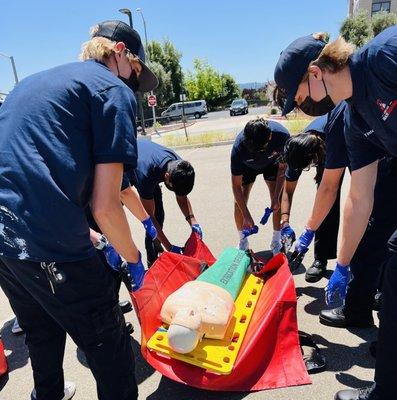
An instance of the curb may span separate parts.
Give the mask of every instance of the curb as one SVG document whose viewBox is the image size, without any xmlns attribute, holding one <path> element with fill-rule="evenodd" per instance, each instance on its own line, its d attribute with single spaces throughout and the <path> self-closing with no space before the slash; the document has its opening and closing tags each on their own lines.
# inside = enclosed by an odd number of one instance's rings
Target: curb
<svg viewBox="0 0 397 400">
<path fill-rule="evenodd" d="M 216 147 L 220 146 L 233 144 L 235 140 L 228 140 L 226 141 L 222 141 L 205 144 L 196 144 L 179 146 L 171 147 L 170 148 L 174 150 L 184 150 L 198 148 L 212 147 Z"/>
</svg>

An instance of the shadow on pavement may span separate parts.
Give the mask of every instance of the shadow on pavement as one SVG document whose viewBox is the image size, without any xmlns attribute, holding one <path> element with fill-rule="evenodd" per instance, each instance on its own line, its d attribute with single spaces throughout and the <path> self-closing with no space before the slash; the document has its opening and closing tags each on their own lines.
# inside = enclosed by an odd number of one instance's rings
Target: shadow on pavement
<svg viewBox="0 0 397 400">
<path fill-rule="evenodd" d="M 370 381 L 365 381 L 357 378 L 349 374 L 343 373 L 336 374 L 336 378 L 338 382 L 349 387 L 358 389 L 359 388 L 363 388 L 369 386 L 370 386 L 374 383 Z"/>
<path fill-rule="evenodd" d="M 317 316 L 321 310 L 326 308 L 325 299 L 325 295 L 324 288 L 320 287 L 309 286 L 305 287 L 300 287 L 296 289 L 297 295 L 299 297 L 305 295 L 314 299 L 303 307 L 306 313 Z"/>
<path fill-rule="evenodd" d="M 187 386 L 173 381 L 165 377 L 162 377 L 159 385 L 156 391 L 147 397 L 147 400 L 162 400 L 166 399 L 189 400 L 193 399 L 198 400 L 239 400 L 244 398 L 249 394 L 244 392 L 218 392 L 203 390 Z"/>
<path fill-rule="evenodd" d="M 14 320 L 13 319 L 6 322 L 0 330 L 5 349 L 9 354 L 7 354 L 7 360 L 9 369 L 9 373 L 17 369 L 24 367 L 28 363 L 29 355 L 28 349 L 25 343 L 25 334 L 14 335 L 11 330 Z M 1 382 L 3 381 L 0 381 L 0 391 L 2 387 Z"/>
<path fill-rule="evenodd" d="M 3 388 L 4 388 L 7 383 L 9 379 L 9 375 L 7 374 L 3 376 L 0 379 L 0 393 Z"/>
<path fill-rule="evenodd" d="M 357 346 L 353 347 L 338 343 L 330 342 L 323 337 L 317 334 L 312 335 L 314 341 L 320 346 L 321 350 L 327 361 L 327 371 L 333 371 L 337 372 L 342 371 L 347 371 L 354 366 L 358 366 L 363 368 L 372 369 L 375 367 L 375 360 L 369 353 L 369 343 L 361 343 Z M 369 338 L 371 332 L 376 335 L 376 331 L 372 329 L 366 329 Z M 350 382 L 345 384 L 349 386 L 355 382 Z"/>
<path fill-rule="evenodd" d="M 133 349 L 135 356 L 135 373 L 138 386 L 147 379 L 153 374 L 155 373 L 155 369 L 150 366 L 143 357 L 140 350 L 140 345 L 135 339 L 131 337 Z M 78 360 L 83 367 L 89 368 L 84 352 L 80 348 L 76 348 L 76 355 Z"/>
</svg>

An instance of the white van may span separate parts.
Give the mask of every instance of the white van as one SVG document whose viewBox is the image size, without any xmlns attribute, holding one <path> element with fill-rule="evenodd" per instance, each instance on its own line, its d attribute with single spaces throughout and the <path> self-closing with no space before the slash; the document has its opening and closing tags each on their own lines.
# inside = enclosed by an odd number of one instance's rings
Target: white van
<svg viewBox="0 0 397 400">
<path fill-rule="evenodd" d="M 208 113 L 206 102 L 205 100 L 197 100 L 195 101 L 188 101 L 184 102 L 184 111 L 186 116 L 193 116 L 197 119 Z M 183 114 L 183 102 L 174 103 L 166 110 L 162 112 L 161 116 L 171 119 L 181 119 Z"/>
</svg>

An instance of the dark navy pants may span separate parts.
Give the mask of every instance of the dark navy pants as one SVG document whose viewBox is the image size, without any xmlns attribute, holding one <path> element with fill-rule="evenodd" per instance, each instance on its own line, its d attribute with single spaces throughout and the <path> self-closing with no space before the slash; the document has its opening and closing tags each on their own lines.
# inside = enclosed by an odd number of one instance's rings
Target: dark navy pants
<svg viewBox="0 0 397 400">
<path fill-rule="evenodd" d="M 378 338 L 377 352 L 375 374 L 375 380 L 377 387 L 375 392 L 379 395 L 375 399 L 384 400 L 395 400 L 397 397 L 397 384 L 396 380 L 397 376 L 397 347 L 396 343 L 397 331 L 397 229 L 389 241 L 389 246 L 390 256 L 385 266 L 383 279 L 382 290 L 383 295 L 380 316 L 380 322 Z"/>
<path fill-rule="evenodd" d="M 159 185 L 157 185 L 154 191 L 155 213 L 155 217 L 161 227 L 163 227 L 165 216 L 162 197 L 162 193 L 161 189 Z M 157 259 L 159 255 L 159 250 L 156 244 L 148 234 L 146 234 L 145 239 L 145 245 L 147 256 L 148 266 L 151 266 Z"/>
<path fill-rule="evenodd" d="M 114 279 L 108 267 L 96 256 L 86 260 L 68 263 L 55 263 L 56 268 L 63 274 L 64 281 L 51 287 L 50 282 L 42 263 L 18 260 L 0 257 L 0 285 L 8 298 L 22 328 L 26 334 L 26 343 L 29 349 L 34 378 L 37 400 L 62 400 L 64 393 L 63 362 L 66 334 L 68 334 L 85 354 L 89 366 L 96 380 L 99 400 L 135 400 L 138 396 L 133 352 L 131 339 L 126 330 L 124 317 L 118 304 L 118 298 Z"/>
<path fill-rule="evenodd" d="M 379 278 L 382 270 L 390 255 L 387 244 L 388 240 L 393 233 L 397 226 L 397 214 L 396 210 L 397 198 L 397 160 L 390 158 L 382 160 L 379 164 L 377 181 L 374 194 L 374 206 L 367 229 L 351 262 L 350 266 L 354 278 L 349 284 L 345 304 L 345 315 L 347 319 L 373 322 L 372 312 L 375 294 L 380 286 Z"/>
<path fill-rule="evenodd" d="M 315 233 L 314 250 L 314 258 L 323 262 L 337 257 L 337 246 L 338 234 L 340 219 L 340 201 L 341 187 L 343 180 L 343 175 L 340 181 L 337 196 L 333 205 L 330 211 Z M 322 173 L 319 174 L 322 178 Z M 319 187 L 321 181 L 318 184 Z"/>
</svg>

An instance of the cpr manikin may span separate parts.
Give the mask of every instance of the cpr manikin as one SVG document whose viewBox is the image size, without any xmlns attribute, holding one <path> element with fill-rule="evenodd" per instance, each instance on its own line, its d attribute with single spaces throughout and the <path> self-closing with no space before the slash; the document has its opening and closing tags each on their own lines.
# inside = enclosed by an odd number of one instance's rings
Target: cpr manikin
<svg viewBox="0 0 397 400">
<path fill-rule="evenodd" d="M 168 338 L 171 348 L 175 351 L 181 353 L 188 353 L 194 349 L 204 334 L 207 338 L 222 339 L 225 335 L 226 331 L 231 318 L 235 310 L 234 300 L 228 291 L 220 287 L 213 284 L 201 281 L 190 281 L 185 284 L 178 290 L 170 295 L 164 303 L 161 312 L 161 317 L 162 321 L 170 325 L 168 332 Z"/>
<path fill-rule="evenodd" d="M 223 339 L 235 310 L 234 301 L 238 293 L 250 262 L 249 258 L 244 252 L 229 247 L 221 256 L 215 264 L 204 272 L 194 281 L 187 282 L 167 298 L 163 304 L 161 311 L 161 318 L 164 323 L 169 324 L 168 335 L 168 341 L 171 348 L 177 353 L 189 353 L 195 348 L 202 337 L 217 339 Z"/>
</svg>

